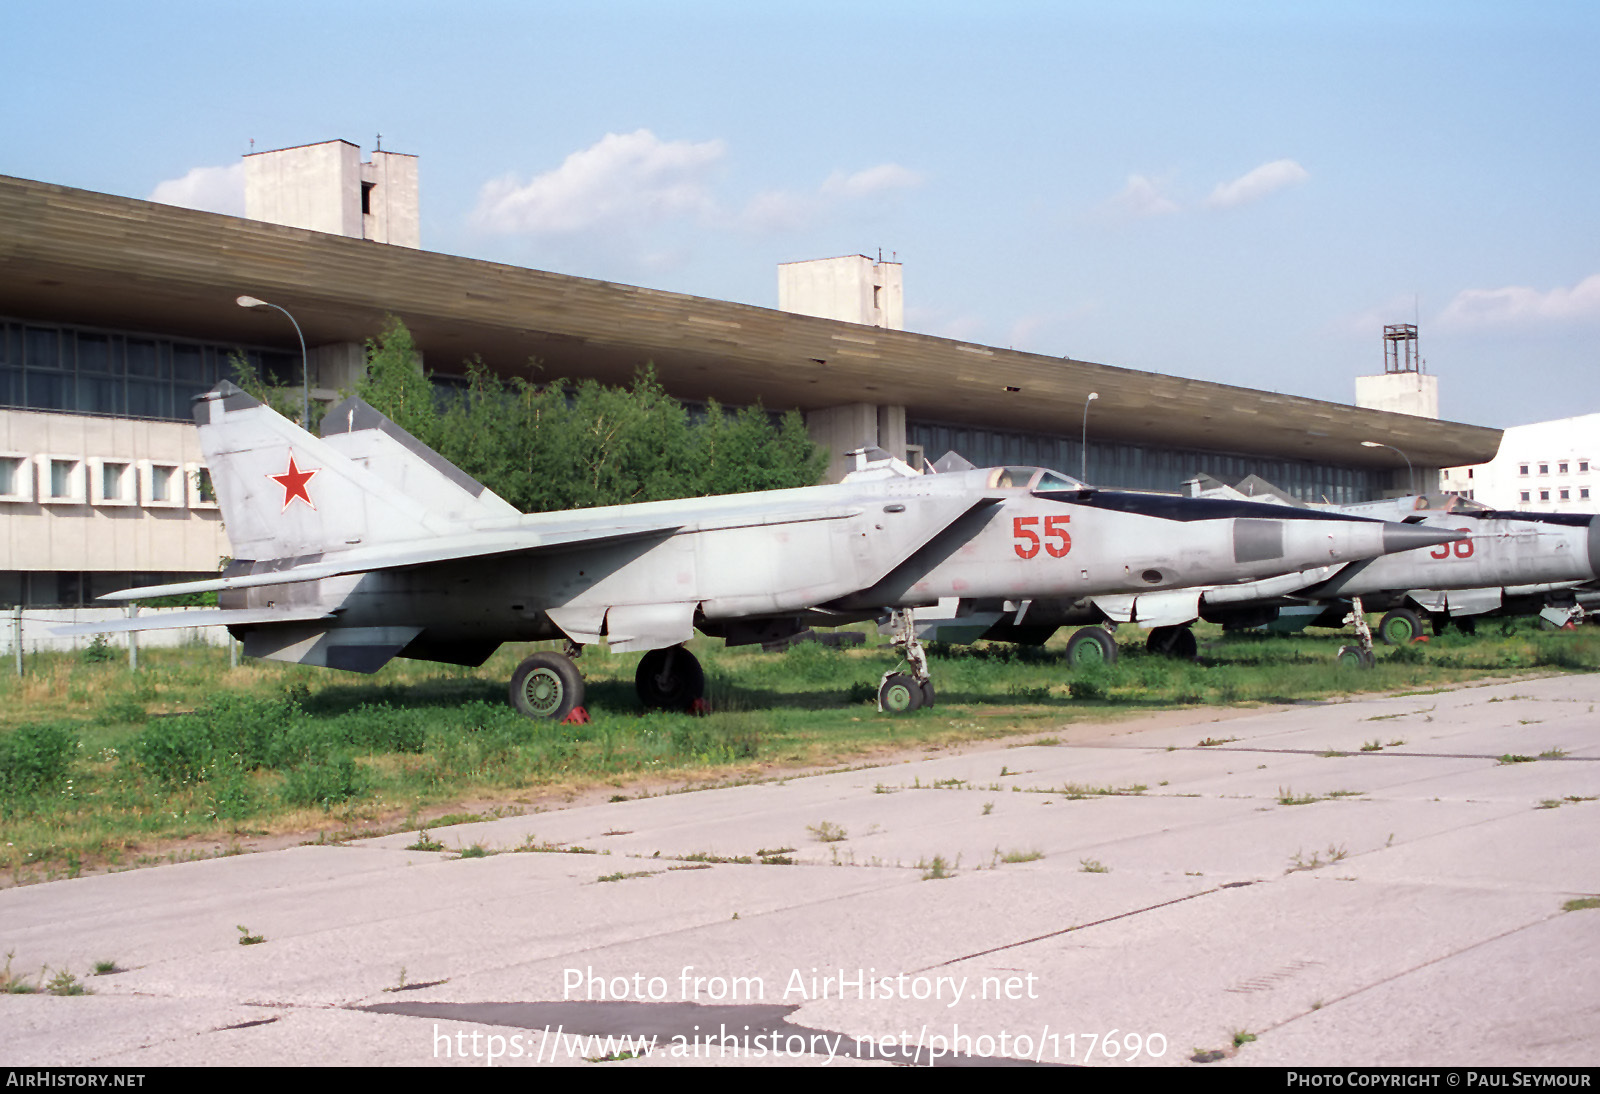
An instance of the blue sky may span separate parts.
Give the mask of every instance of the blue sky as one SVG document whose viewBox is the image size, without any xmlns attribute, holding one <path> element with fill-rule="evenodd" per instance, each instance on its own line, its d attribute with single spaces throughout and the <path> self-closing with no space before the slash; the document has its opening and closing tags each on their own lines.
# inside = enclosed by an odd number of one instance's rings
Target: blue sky
<svg viewBox="0 0 1600 1094">
<path fill-rule="evenodd" d="M 860 252 L 904 261 L 908 330 L 1347 402 L 1357 374 L 1382 371 L 1382 324 L 1414 321 L 1447 418 L 1500 427 L 1600 410 L 1600 5 L 1589 3 L 912 3 L 767 5 L 702 3 L 39 3 L 15 0 L 0 17 L 9 46 L 0 111 L 0 173 L 223 211 L 242 211 L 241 154 L 336 138 L 420 156 L 423 245 L 429 249 L 774 307 L 777 262 Z"/>
</svg>

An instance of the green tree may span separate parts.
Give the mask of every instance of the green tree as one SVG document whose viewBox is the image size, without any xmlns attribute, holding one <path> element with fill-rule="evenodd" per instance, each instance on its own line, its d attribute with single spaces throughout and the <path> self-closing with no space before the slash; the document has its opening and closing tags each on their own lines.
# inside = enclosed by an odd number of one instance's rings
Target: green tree
<svg viewBox="0 0 1600 1094">
<path fill-rule="evenodd" d="M 627 387 L 613 387 L 591 380 L 534 384 L 521 377 L 501 378 L 478 359 L 467 363 L 467 386 L 441 402 L 423 371 L 408 330 L 392 317 L 381 335 L 368 343 L 368 373 L 356 390 L 360 397 L 517 508 L 537 512 L 816 484 L 826 464 L 826 454 L 810 441 L 799 414 L 791 412 L 777 426 L 759 405 L 730 413 L 713 402 L 701 422 L 692 422 L 684 406 L 665 392 L 648 363 Z"/>
<path fill-rule="evenodd" d="M 366 342 L 367 365 L 354 393 L 423 442 L 433 447 L 439 431 L 439 417 L 434 388 L 422 366 L 420 354 L 408 329 L 400 319 L 390 315 L 378 337 Z"/>
<path fill-rule="evenodd" d="M 248 394 L 291 421 L 299 423 L 305 403 L 303 387 L 299 386 L 277 386 L 269 384 L 256 367 L 242 351 L 234 350 L 229 356 L 229 364 L 233 373 L 233 382 Z M 306 428 L 315 433 L 326 408 L 313 399 L 310 404 L 311 425 Z"/>
</svg>

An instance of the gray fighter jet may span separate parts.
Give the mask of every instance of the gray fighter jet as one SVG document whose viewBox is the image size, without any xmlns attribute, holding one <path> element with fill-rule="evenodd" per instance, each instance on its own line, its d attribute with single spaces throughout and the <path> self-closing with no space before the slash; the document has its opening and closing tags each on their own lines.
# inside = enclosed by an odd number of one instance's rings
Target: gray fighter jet
<svg viewBox="0 0 1600 1094">
<path fill-rule="evenodd" d="M 520 663 L 509 685 L 512 705 L 531 717 L 565 719 L 581 708 L 584 688 L 574 658 L 584 645 L 604 640 L 613 651 L 645 651 L 635 679 L 646 706 L 691 709 L 703 693 L 703 673 L 684 645 L 697 630 L 733 644 L 777 641 L 807 628 L 889 616 L 911 671 L 885 674 L 879 706 L 905 710 L 933 701 L 932 687 L 915 629 L 914 610 L 945 597 L 1060 598 L 1242 581 L 1454 541 L 1462 534 L 1344 515 L 1286 510 L 1256 503 L 1097 491 L 1054 471 L 1037 468 L 954 469 L 923 476 L 880 453 L 859 455 L 858 468 L 837 485 L 524 515 L 361 401 L 353 398 L 330 410 L 316 439 L 227 381 L 195 401 L 200 437 L 235 558 L 219 578 L 127 591 L 102 599 L 129 600 L 215 590 L 220 608 L 78 628 L 85 631 L 224 624 L 253 656 L 371 673 L 395 656 L 479 666 L 505 641 L 566 640 L 566 653 L 538 652 Z"/>
<path fill-rule="evenodd" d="M 1449 621 L 1469 631 L 1476 616 L 1497 611 L 1537 612 L 1560 624 L 1578 610 L 1577 590 L 1600 577 L 1600 516 L 1499 511 L 1453 495 L 1405 497 L 1340 507 L 1311 507 L 1257 480 L 1248 492 L 1211 481 L 1197 483 L 1197 497 L 1242 500 L 1268 499 L 1288 512 L 1326 511 L 1400 521 L 1415 527 L 1460 531 L 1464 538 L 1456 542 L 1260 580 L 1207 588 L 1087 597 L 1074 602 L 995 603 L 959 602 L 937 617 L 923 615 L 923 637 L 1041 642 L 1062 625 L 1136 622 L 1151 632 L 1147 645 L 1152 651 L 1192 658 L 1196 647 L 1190 625 L 1198 618 L 1225 625 L 1252 626 L 1275 621 L 1281 612 L 1302 609 L 1303 625 L 1337 626 L 1353 621 L 1361 643 L 1344 651 L 1370 665 L 1371 639 L 1365 631 L 1364 611 L 1385 611 L 1377 632 L 1389 644 L 1404 644 L 1422 632 L 1422 611 L 1431 615 L 1437 633 Z M 1115 652 L 1098 630 L 1080 631 L 1069 644 L 1069 660 L 1097 660 Z"/>
</svg>

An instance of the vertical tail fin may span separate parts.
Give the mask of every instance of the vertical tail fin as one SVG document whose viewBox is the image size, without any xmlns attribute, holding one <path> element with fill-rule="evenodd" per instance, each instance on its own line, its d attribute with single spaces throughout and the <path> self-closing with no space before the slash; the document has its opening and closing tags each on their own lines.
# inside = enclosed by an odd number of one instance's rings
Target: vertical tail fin
<svg viewBox="0 0 1600 1094">
<path fill-rule="evenodd" d="M 322 439 L 405 495 L 425 505 L 430 511 L 465 522 L 521 516 L 520 511 L 359 398 L 352 397 L 330 409 L 322 421 Z"/>
<path fill-rule="evenodd" d="M 336 447 L 306 432 L 226 380 L 196 400 L 194 413 L 234 557 L 255 560 L 297 557 L 334 552 L 363 544 L 418 540 L 460 529 L 458 522 L 437 514 L 342 453 Z"/>
</svg>

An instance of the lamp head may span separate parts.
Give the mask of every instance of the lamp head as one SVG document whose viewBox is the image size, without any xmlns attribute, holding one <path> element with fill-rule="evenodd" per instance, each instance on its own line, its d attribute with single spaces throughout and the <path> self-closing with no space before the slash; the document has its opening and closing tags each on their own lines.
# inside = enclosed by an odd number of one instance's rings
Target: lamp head
<svg viewBox="0 0 1600 1094">
<path fill-rule="evenodd" d="M 257 298 L 246 295 L 242 295 L 236 298 L 237 305 L 244 308 L 255 308 L 265 306 L 265 302 Z"/>
</svg>

